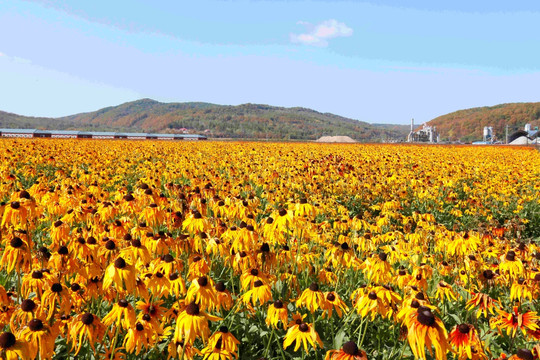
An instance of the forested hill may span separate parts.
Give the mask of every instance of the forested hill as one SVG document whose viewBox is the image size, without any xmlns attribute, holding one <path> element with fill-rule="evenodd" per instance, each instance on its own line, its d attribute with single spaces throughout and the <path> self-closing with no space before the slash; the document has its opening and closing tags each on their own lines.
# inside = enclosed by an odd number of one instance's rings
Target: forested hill
<svg viewBox="0 0 540 360">
<path fill-rule="evenodd" d="M 60 118 L 35 118 L 0 112 L 0 127 L 33 127 L 45 129 L 112 130 L 118 131 L 165 132 L 173 133 L 188 130 L 194 133 L 206 133 L 211 137 L 231 138 L 272 139 L 280 140 L 287 139 L 313 140 L 325 135 L 344 135 L 360 141 L 378 141 L 392 139 L 403 139 L 407 136 L 408 127 L 404 125 L 375 125 L 327 113 L 321 113 L 310 109 L 297 107 L 289 108 L 255 104 L 247 104 L 232 106 L 196 102 L 182 103 L 163 103 L 149 99 L 143 99 L 87 113 L 83 113 Z"/>
<path fill-rule="evenodd" d="M 529 123 L 533 126 L 540 126 L 540 102 L 536 103 L 511 103 L 498 105 L 490 107 L 480 107 L 457 111 L 436 118 L 428 122 L 428 125 L 435 126 L 440 134 L 441 139 L 469 141 L 477 140 L 481 140 L 484 126 L 492 126 L 496 135 L 500 140 L 504 140 L 505 136 L 505 125 L 511 126 L 510 132 L 512 132 L 517 128 L 522 129 L 525 124 Z"/>
</svg>

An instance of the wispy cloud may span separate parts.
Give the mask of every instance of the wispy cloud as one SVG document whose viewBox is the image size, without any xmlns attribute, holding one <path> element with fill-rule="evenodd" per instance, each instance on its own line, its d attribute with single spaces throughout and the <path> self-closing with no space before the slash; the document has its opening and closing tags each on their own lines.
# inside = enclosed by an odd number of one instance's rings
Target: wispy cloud
<svg viewBox="0 0 540 360">
<path fill-rule="evenodd" d="M 5 56 L 6 56 L 4 53 L 0 52 L 0 57 Z"/>
<path fill-rule="evenodd" d="M 306 32 L 299 34 L 290 33 L 290 38 L 291 42 L 314 46 L 324 47 L 328 46 L 328 40 L 333 38 L 342 37 L 350 37 L 353 33 L 353 29 L 349 27 L 345 24 L 334 19 L 330 19 L 315 25 L 300 20 L 297 24 L 306 26 Z"/>
</svg>

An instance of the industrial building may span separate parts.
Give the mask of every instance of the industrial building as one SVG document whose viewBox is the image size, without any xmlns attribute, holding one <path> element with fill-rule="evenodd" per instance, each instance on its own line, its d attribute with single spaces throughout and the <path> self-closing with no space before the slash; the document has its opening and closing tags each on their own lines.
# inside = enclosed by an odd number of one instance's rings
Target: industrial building
<svg viewBox="0 0 540 360">
<path fill-rule="evenodd" d="M 0 129 L 0 137 L 21 138 L 61 138 L 84 139 L 117 139 L 140 140 L 156 139 L 157 140 L 207 140 L 207 136 L 195 134 L 170 134 L 148 133 L 132 133 L 110 132 L 92 132 L 63 130 L 48 130 L 26 129 Z"/>
<path fill-rule="evenodd" d="M 414 131 L 414 119 L 411 119 L 411 128 L 408 137 L 407 141 L 410 142 L 434 143 L 438 143 L 440 140 L 439 135 L 435 127 L 424 124 L 421 129 Z"/>
</svg>

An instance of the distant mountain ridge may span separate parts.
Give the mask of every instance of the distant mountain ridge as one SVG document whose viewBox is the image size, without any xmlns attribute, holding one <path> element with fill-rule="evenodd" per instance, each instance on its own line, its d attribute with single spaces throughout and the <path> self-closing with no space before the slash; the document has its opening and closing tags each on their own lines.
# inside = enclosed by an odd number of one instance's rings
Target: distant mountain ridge
<svg viewBox="0 0 540 360">
<path fill-rule="evenodd" d="M 201 102 L 171 103 L 163 103 L 150 99 L 143 99 L 114 106 L 108 107 L 95 111 L 56 118 L 30 117 L 13 114 L 0 111 L 0 127 L 55 129 L 116 131 L 165 132 L 174 133 L 189 129 L 196 133 L 208 132 L 210 137 L 229 138 L 273 139 L 278 140 L 290 139 L 314 140 L 324 135 L 337 135 L 348 136 L 359 141 L 380 141 L 386 139 L 402 140 L 408 131 L 407 125 L 376 125 L 328 113 L 322 113 L 302 107 L 286 108 L 259 104 L 227 105 L 219 105 Z"/>
<path fill-rule="evenodd" d="M 506 125 L 509 125 L 509 133 L 513 132 L 517 129 L 522 129 L 525 124 L 529 123 L 533 126 L 540 126 L 540 102 L 533 103 L 510 103 L 487 107 L 480 107 L 456 111 L 436 118 L 426 124 L 436 127 L 442 139 L 467 141 L 481 140 L 483 135 L 483 130 L 484 126 L 492 126 L 496 137 L 500 140 L 505 140 Z"/>
</svg>

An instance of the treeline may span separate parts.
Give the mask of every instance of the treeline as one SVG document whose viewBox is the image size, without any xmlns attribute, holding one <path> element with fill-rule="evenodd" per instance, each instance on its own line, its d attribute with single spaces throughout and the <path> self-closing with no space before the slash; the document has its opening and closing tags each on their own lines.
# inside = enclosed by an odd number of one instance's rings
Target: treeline
<svg viewBox="0 0 540 360">
<path fill-rule="evenodd" d="M 496 136 L 499 140 L 504 140 L 505 136 L 505 126 L 509 125 L 509 131 L 512 132 L 518 129 L 522 129 L 525 124 L 529 123 L 533 126 L 540 126 L 540 103 L 510 103 L 489 107 L 481 107 L 462 110 L 438 117 L 430 121 L 429 124 L 437 127 L 442 139 L 455 140 L 459 140 L 467 142 L 482 139 L 484 126 L 492 126 Z"/>
<path fill-rule="evenodd" d="M 375 125 L 327 113 L 321 113 L 307 108 L 286 108 L 255 104 L 247 104 L 236 106 L 228 106 L 203 103 L 162 103 L 149 99 L 140 100 L 102 109 L 94 112 L 80 114 L 56 119 L 40 118 L 33 127 L 52 128 L 61 129 L 57 125 L 62 124 L 62 129 L 69 128 L 85 130 L 97 129 L 102 130 L 155 132 L 180 132 L 187 129 L 195 133 L 205 133 L 212 137 L 231 138 L 284 139 L 313 140 L 325 135 L 344 135 L 360 141 L 377 141 L 391 139 L 403 139 L 407 133 L 407 126 L 383 125 Z M 21 125 L 24 117 L 20 117 Z"/>
</svg>

